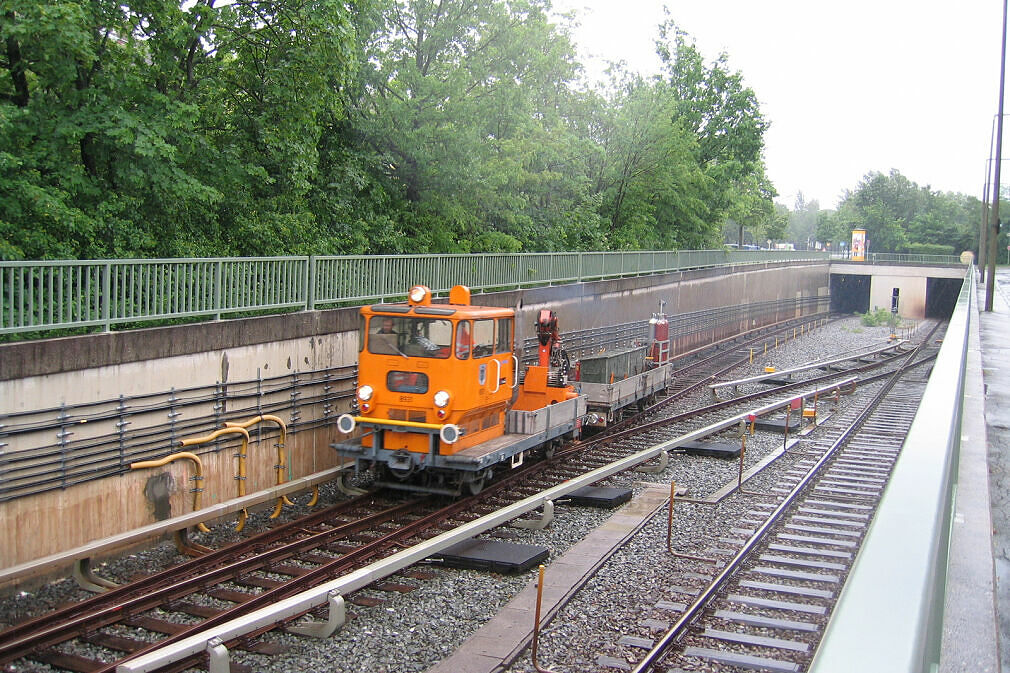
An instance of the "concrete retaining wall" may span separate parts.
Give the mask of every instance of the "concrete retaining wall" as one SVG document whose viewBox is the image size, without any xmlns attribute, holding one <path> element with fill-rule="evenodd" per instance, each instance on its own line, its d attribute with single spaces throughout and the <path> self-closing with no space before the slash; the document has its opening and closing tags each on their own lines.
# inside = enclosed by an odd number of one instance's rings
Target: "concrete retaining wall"
<svg viewBox="0 0 1010 673">
<path fill-rule="evenodd" d="M 6 423 L 5 416 L 26 410 L 53 409 L 66 405 L 117 400 L 120 395 L 134 396 L 320 369 L 357 362 L 357 309 L 350 308 L 0 345 L 0 423 Z M 648 319 L 664 300 L 668 314 L 799 297 L 823 296 L 828 293 L 828 263 L 797 262 L 756 264 L 605 281 L 474 295 L 474 303 L 517 308 L 517 340 L 532 336 L 535 317 L 543 307 L 557 311 L 562 332 Z M 185 462 L 124 475 L 0 503 L 0 567 L 9 567 L 166 518 L 166 508 L 176 515 L 191 511 L 191 467 Z M 327 427 L 288 438 L 292 478 L 335 466 L 336 457 L 328 445 L 335 439 L 334 429 Z M 202 505 L 210 505 L 236 496 L 236 458 L 233 444 L 202 454 L 207 477 Z M 275 484 L 274 438 L 250 446 L 247 493 Z M 54 441 L 50 438 L 3 437 L 4 451 L 32 451 Z M 108 432 L 108 428 L 80 424 L 72 428 L 75 440 Z M 320 416 L 320 410 L 301 409 L 301 421 Z M 213 412 L 196 406 L 183 412 L 195 417 Z M 164 422 L 164 411 L 152 410 L 150 422 Z M 133 431 L 144 422 L 143 414 L 131 418 Z M 678 344 L 681 351 L 696 344 Z"/>
</svg>

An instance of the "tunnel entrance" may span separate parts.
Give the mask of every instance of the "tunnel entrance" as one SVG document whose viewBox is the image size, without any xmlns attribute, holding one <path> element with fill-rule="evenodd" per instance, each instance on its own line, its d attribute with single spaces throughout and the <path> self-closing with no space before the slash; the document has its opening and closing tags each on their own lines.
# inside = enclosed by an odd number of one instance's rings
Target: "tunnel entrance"
<svg viewBox="0 0 1010 673">
<path fill-rule="evenodd" d="M 963 284 L 963 279 L 941 278 L 927 278 L 926 289 L 925 318 L 949 319 L 952 314 Z"/>
<path fill-rule="evenodd" d="M 849 314 L 856 313 L 864 313 L 869 312 L 871 276 L 867 275 L 843 274 L 830 274 L 830 292 L 831 300 L 830 304 L 832 312 Z"/>
</svg>

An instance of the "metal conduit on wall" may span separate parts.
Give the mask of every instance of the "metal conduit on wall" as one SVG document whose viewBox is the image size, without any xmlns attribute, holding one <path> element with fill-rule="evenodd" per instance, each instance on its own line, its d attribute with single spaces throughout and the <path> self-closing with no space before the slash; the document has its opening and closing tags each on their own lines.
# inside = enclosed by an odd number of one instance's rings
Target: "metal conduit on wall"
<svg viewBox="0 0 1010 673">
<path fill-rule="evenodd" d="M 44 443 L 26 450 L 0 451 L 0 502 L 63 488 L 128 472 L 130 463 L 157 459 L 178 450 L 178 443 L 187 436 L 210 433 L 230 421 L 239 421 L 261 414 L 285 414 L 289 419 L 288 432 L 292 435 L 327 425 L 353 394 L 351 383 L 356 376 L 356 366 L 343 366 L 319 371 L 298 372 L 275 377 L 205 386 L 27 412 L 10 414 L 0 417 L 0 445 L 37 437 Z M 83 439 L 75 439 L 75 430 L 102 424 L 103 431 Z M 235 446 L 237 441 L 221 440 L 198 452 L 206 454 Z M 321 408 L 318 418 L 302 422 L 300 408 Z M 278 433 L 273 429 L 264 429 L 257 437 L 270 437 Z M 186 419 L 186 410 L 197 414 Z"/>
</svg>

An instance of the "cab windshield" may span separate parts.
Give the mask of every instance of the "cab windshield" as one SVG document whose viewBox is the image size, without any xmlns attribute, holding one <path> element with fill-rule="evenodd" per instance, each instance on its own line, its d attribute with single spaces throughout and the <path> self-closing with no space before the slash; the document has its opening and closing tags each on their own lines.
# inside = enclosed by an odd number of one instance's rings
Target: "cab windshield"
<svg viewBox="0 0 1010 673">
<path fill-rule="evenodd" d="M 452 342 L 453 328 L 451 321 L 439 319 L 379 315 L 370 317 L 368 327 L 368 352 L 375 354 L 381 354 L 444 359 L 450 357 L 450 347 Z"/>
</svg>

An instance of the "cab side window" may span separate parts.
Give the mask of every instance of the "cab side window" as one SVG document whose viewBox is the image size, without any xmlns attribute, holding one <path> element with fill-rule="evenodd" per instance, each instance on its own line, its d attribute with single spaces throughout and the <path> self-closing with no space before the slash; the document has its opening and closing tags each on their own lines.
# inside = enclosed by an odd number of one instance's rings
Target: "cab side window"
<svg viewBox="0 0 1010 673">
<path fill-rule="evenodd" d="M 495 337 L 495 321 L 492 319 L 474 321 L 473 344 L 473 358 L 480 358 L 489 356 L 493 353 Z"/>
<path fill-rule="evenodd" d="M 470 358 L 471 346 L 470 324 L 469 321 L 462 321 L 458 323 L 456 331 L 455 352 L 457 359 L 466 359 Z"/>
<path fill-rule="evenodd" d="M 513 322 L 511 318 L 503 318 L 497 320 L 497 326 L 496 353 L 510 353 L 512 350 L 512 324 Z"/>
</svg>

